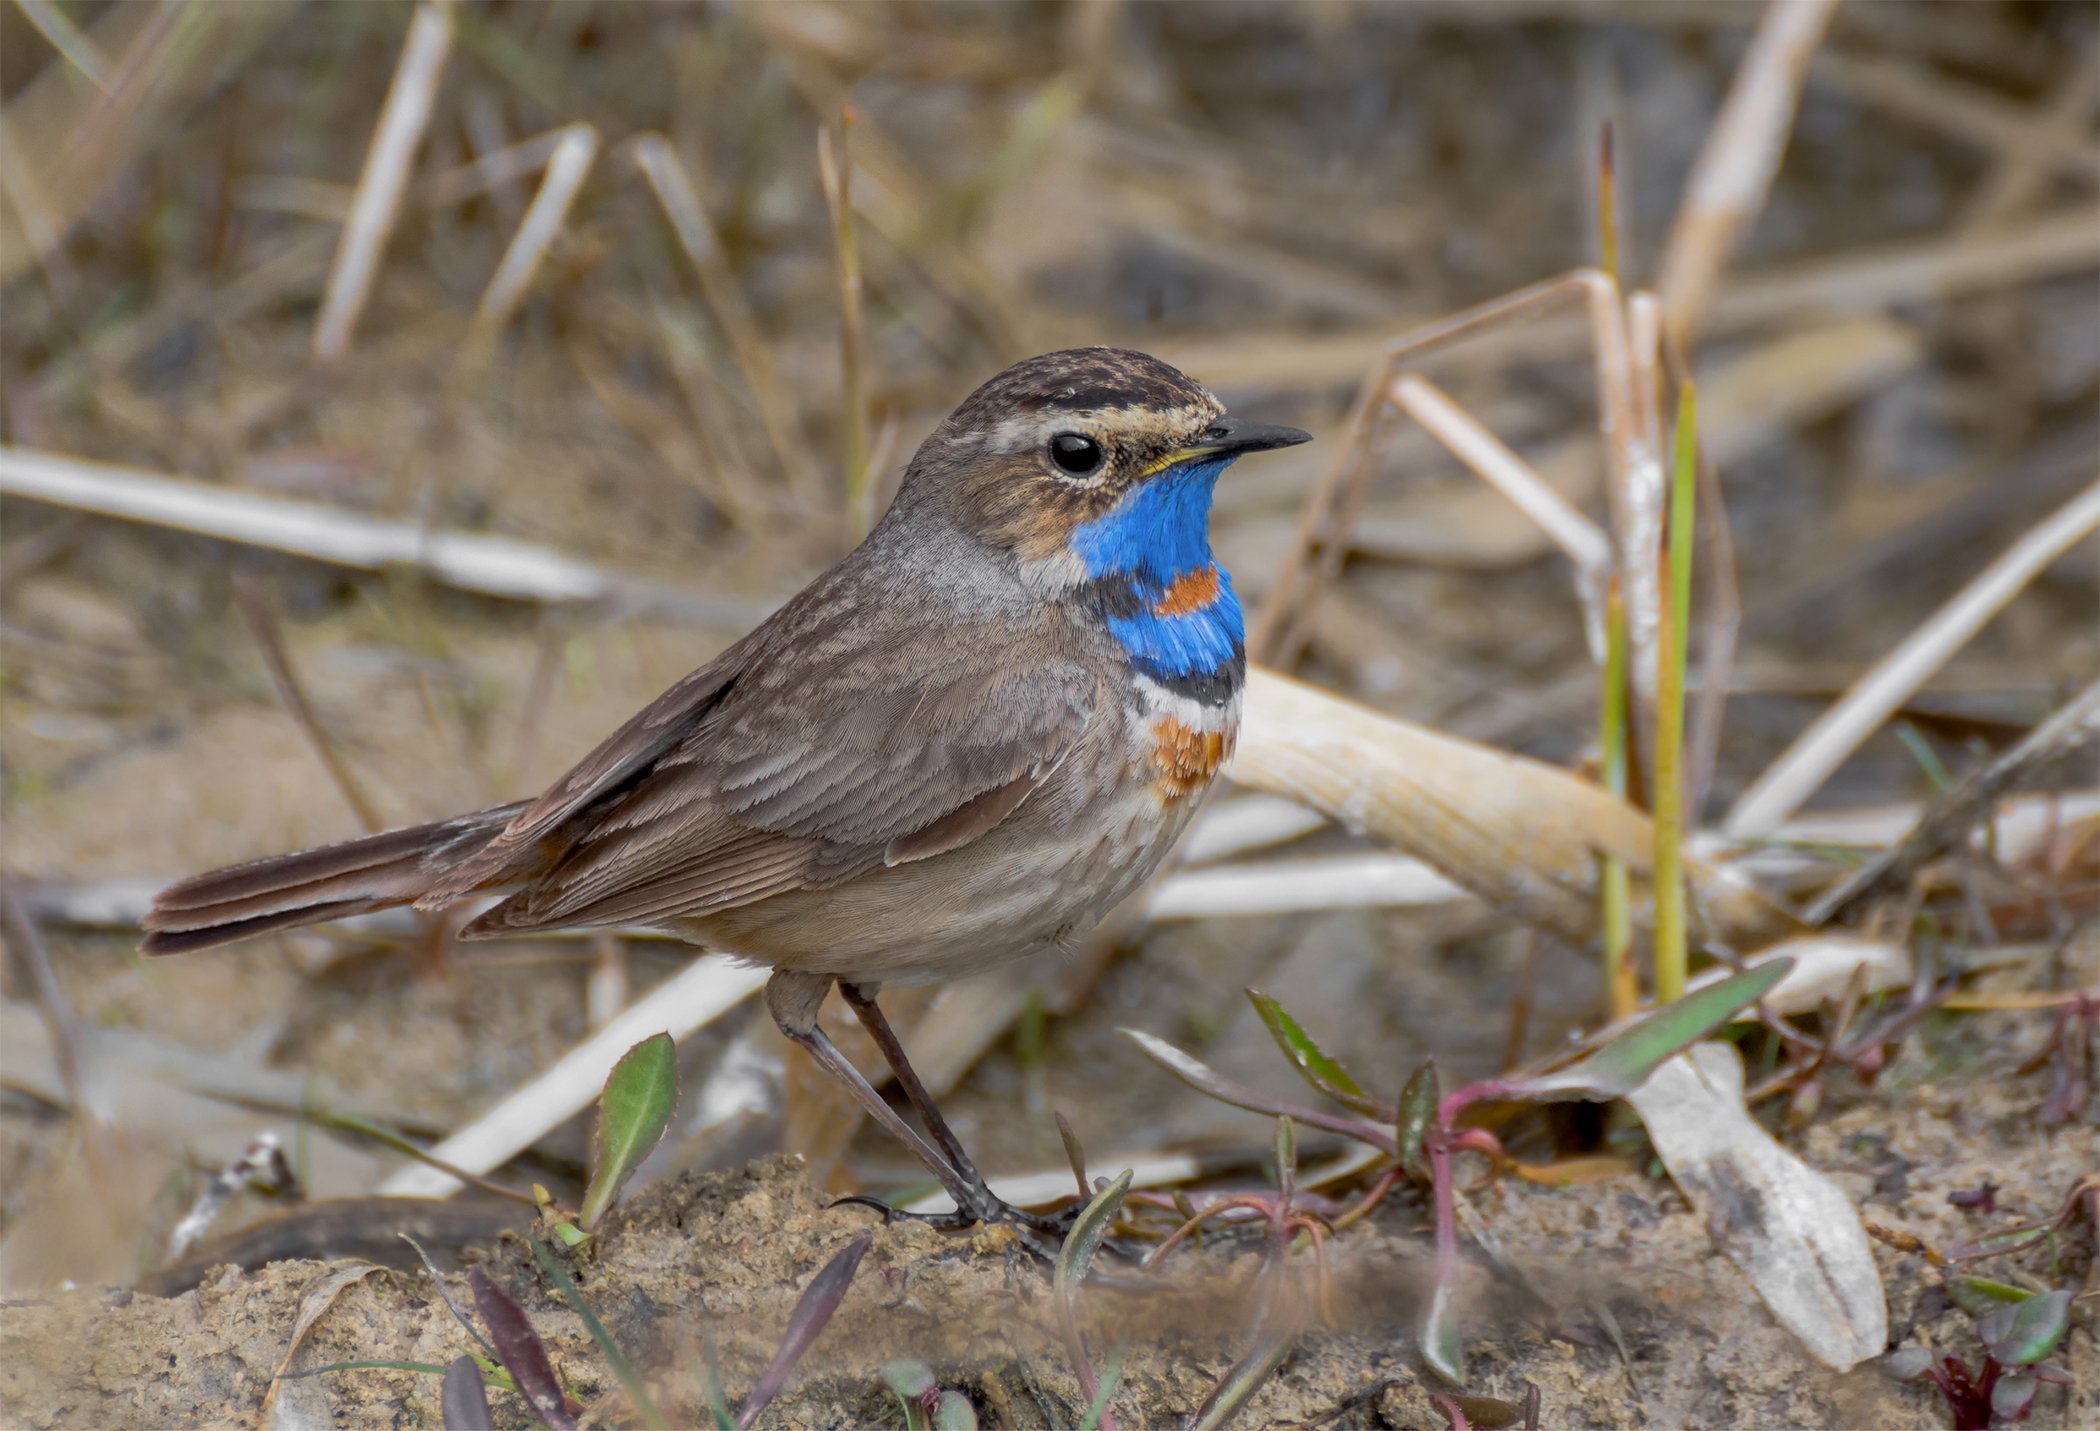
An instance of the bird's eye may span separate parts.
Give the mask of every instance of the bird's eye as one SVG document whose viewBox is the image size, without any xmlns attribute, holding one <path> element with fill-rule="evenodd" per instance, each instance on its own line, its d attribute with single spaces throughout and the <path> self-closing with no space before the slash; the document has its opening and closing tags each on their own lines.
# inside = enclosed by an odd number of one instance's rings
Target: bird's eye
<svg viewBox="0 0 2100 1431">
<path fill-rule="evenodd" d="M 1051 439 L 1049 445 L 1050 456 L 1057 467 L 1067 473 L 1077 476 L 1090 474 L 1099 468 L 1103 460 L 1103 453 L 1099 444 L 1091 438 L 1076 433 L 1061 433 Z"/>
</svg>

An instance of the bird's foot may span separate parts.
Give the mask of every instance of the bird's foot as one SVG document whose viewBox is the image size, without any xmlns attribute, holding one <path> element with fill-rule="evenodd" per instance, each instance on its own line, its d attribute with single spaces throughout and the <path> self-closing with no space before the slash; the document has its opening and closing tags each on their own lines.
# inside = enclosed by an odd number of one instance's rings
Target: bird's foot
<svg viewBox="0 0 2100 1431">
<path fill-rule="evenodd" d="M 886 1221 L 914 1221 L 946 1231 L 963 1231 L 980 1225 L 1003 1224 L 1014 1230 L 1018 1240 L 1045 1262 L 1054 1263 L 1085 1205 L 1075 1200 L 1049 1212 L 1035 1212 L 1009 1204 L 985 1188 L 973 1189 L 963 1205 L 951 1211 L 929 1212 L 901 1209 L 869 1195 L 852 1195 L 836 1199 L 830 1206 L 852 1204 L 866 1206 L 882 1212 Z M 1113 1237 L 1102 1240 L 1100 1247 L 1123 1260 L 1135 1263 L 1143 1253 Z"/>
</svg>

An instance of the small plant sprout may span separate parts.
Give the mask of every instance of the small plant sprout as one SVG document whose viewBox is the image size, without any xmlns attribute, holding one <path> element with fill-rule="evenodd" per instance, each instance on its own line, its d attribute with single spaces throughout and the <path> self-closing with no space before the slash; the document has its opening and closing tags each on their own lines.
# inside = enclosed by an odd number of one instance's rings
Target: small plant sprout
<svg viewBox="0 0 2100 1431">
<path fill-rule="evenodd" d="M 901 1358 L 887 1363 L 882 1370 L 883 1381 L 897 1399 L 904 1418 L 905 1431 L 976 1431 L 978 1421 L 968 1397 L 959 1392 L 940 1388 L 931 1370 L 924 1362 L 911 1358 Z"/>
<path fill-rule="evenodd" d="M 662 1141 L 676 1109 L 678 1094 L 676 1050 L 669 1033 L 658 1033 L 636 1044 L 620 1059 L 607 1078 L 601 1097 L 594 1147 L 593 1170 L 581 1207 L 581 1226 L 586 1233 L 594 1231 L 615 1202 L 622 1187 L 647 1155 Z"/>
<path fill-rule="evenodd" d="M 1078 1214 L 1057 1258 L 1053 1282 L 1061 1329 L 1076 1374 L 1090 1402 L 1101 1401 L 1097 1423 L 1105 1431 L 1115 1431 L 1116 1426 L 1087 1353 L 1078 1315 L 1078 1292 L 1093 1259 L 1130 1190 L 1134 1172 L 1126 1169 L 1117 1179 L 1101 1188 Z"/>
<path fill-rule="evenodd" d="M 1982 1431 L 2001 1422 L 2017 1422 L 2027 1417 L 2042 1384 L 2071 1385 L 2071 1378 L 2064 1369 L 2044 1360 L 2060 1345 L 2068 1329 L 2073 1293 L 2065 1288 L 2039 1294 L 1977 1277 L 1946 1285 L 1951 1300 L 1975 1317 L 1974 1330 L 1985 1351 L 1981 1368 L 1973 1373 L 1961 1357 L 1923 1347 L 1903 1347 L 1881 1358 L 1880 1369 L 1897 1380 L 1925 1380 L 1933 1384 L 1947 1401 L 1956 1431 Z"/>
<path fill-rule="evenodd" d="M 1662 1064 L 1764 997 L 1794 967 L 1792 959 L 1774 959 L 1704 987 L 1639 1019 L 1575 1062 L 1558 1070 L 1482 1081 L 1441 1096 L 1435 1067 L 1427 1062 L 1410 1079 L 1397 1104 L 1387 1104 L 1370 1094 L 1269 996 L 1250 990 L 1248 995 L 1302 1077 L 1321 1094 L 1350 1106 L 1353 1114 L 1339 1114 L 1280 1099 L 1225 1078 L 1185 1052 L 1139 1030 L 1122 1030 L 1145 1054 L 1184 1082 L 1213 1098 L 1294 1124 L 1315 1127 L 1369 1144 L 1391 1158 L 1363 1201 L 1333 1220 L 1339 1226 L 1364 1215 L 1401 1177 L 1428 1178 L 1435 1222 L 1436 1276 L 1418 1343 L 1425 1361 L 1442 1380 L 1461 1386 L 1466 1376 L 1454 1296 L 1459 1262 L 1453 1156 L 1466 1150 L 1483 1154 L 1499 1165 L 1507 1161 L 1498 1140 L 1484 1129 L 1459 1127 L 1458 1119 L 1471 1104 L 1489 1098 L 1511 1102 L 1608 1101 L 1634 1092 Z M 1283 1198 L 1271 1200 L 1242 1195 L 1218 1200 L 1186 1219 L 1147 1259 L 1156 1262 L 1201 1222 L 1228 1208 L 1251 1208 L 1270 1218 L 1276 1237 L 1302 1229 L 1319 1256 L 1327 1224 L 1290 1208 L 1290 1175 L 1282 1174 Z M 1290 1133 L 1279 1132 L 1279 1150 L 1290 1147 Z M 1287 1152 L 1279 1151 L 1279 1172 L 1289 1166 Z"/>
</svg>

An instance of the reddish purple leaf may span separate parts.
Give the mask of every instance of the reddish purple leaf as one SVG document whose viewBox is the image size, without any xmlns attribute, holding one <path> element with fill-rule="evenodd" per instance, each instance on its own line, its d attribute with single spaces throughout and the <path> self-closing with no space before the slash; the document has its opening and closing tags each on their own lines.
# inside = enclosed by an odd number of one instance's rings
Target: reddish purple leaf
<svg viewBox="0 0 2100 1431">
<path fill-rule="evenodd" d="M 797 1303 L 778 1348 L 738 1416 L 739 1431 L 752 1426 L 835 1313 L 854 1278 L 859 1265 L 872 1240 L 873 1233 L 864 1233 L 827 1263 L 810 1282 Z"/>
<path fill-rule="evenodd" d="M 576 1426 L 545 1347 L 520 1305 L 478 1266 L 470 1272 L 470 1283 L 477 1305 L 503 1367 L 509 1371 L 534 1415 L 554 1431 L 573 1431 Z"/>
</svg>

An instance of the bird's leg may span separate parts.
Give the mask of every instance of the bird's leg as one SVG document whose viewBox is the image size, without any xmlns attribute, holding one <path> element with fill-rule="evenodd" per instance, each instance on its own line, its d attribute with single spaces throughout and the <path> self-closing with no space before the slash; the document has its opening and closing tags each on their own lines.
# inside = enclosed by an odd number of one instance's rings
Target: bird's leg
<svg viewBox="0 0 2100 1431">
<path fill-rule="evenodd" d="M 783 1034 L 810 1053 L 826 1071 L 846 1086 L 863 1108 L 931 1170 L 967 1221 L 987 1221 L 996 1216 L 1000 1206 L 965 1158 L 963 1172 L 915 1130 L 911 1128 L 837 1048 L 817 1023 L 817 1012 L 833 980 L 828 976 L 785 970 L 774 972 L 765 989 L 768 1009 Z"/>
<path fill-rule="evenodd" d="M 980 1221 L 1004 1221 L 1060 1237 L 1070 1228 L 1071 1216 L 1038 1215 L 1010 1205 L 991 1191 L 907 1058 L 905 1050 L 870 989 L 841 980 L 839 990 L 885 1058 L 903 1092 L 957 1173 L 973 1187 L 972 1202 L 955 1196 L 958 1209 Z"/>
<path fill-rule="evenodd" d="M 885 1058 L 904 1094 L 951 1165 L 960 1175 L 980 1187 L 988 1187 L 911 1064 L 899 1039 L 877 1003 L 872 989 L 840 980 L 839 991 Z"/>
</svg>

